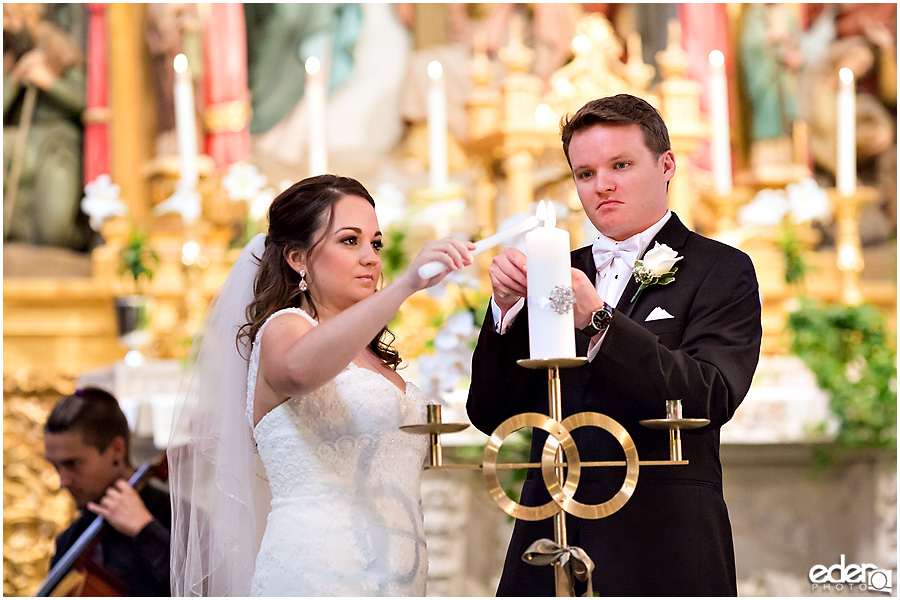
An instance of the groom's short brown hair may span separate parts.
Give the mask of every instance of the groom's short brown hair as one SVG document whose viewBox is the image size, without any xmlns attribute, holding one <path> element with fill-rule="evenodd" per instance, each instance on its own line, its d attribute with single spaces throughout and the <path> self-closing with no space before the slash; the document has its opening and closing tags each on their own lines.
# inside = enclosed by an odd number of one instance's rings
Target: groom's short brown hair
<svg viewBox="0 0 900 600">
<path fill-rule="evenodd" d="M 564 153 L 571 168 L 568 150 L 571 139 L 575 132 L 587 129 L 596 125 L 640 125 L 646 146 L 657 158 L 665 152 L 671 149 L 667 128 L 659 112 L 645 100 L 629 94 L 619 94 L 589 101 L 573 115 L 568 115 L 561 120 L 560 127 Z"/>
</svg>

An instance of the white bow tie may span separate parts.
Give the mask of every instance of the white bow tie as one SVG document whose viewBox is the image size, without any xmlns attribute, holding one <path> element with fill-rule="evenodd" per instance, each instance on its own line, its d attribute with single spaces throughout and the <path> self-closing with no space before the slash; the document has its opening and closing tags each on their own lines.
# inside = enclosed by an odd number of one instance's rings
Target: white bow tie
<svg viewBox="0 0 900 600">
<path fill-rule="evenodd" d="M 629 269 L 633 269 L 635 260 L 636 260 L 641 249 L 640 244 L 639 235 L 635 235 L 621 242 L 617 242 L 603 236 L 598 237 L 593 243 L 592 250 L 594 260 L 598 273 L 609 267 L 615 258 L 619 258 L 626 263 Z"/>
</svg>

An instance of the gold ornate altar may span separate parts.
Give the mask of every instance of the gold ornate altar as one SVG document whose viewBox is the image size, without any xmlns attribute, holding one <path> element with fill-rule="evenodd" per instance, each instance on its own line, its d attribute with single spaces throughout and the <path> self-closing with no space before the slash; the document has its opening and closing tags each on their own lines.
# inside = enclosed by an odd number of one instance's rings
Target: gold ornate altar
<svg viewBox="0 0 900 600">
<path fill-rule="evenodd" d="M 50 410 L 62 395 L 72 393 L 75 388 L 75 376 L 50 369 L 27 368 L 3 374 L 3 462 L 4 480 L 3 484 L 4 576 L 3 596 L 21 596 L 33 594 L 46 574 L 54 548 L 54 539 L 73 521 L 76 514 L 74 503 L 68 493 L 59 489 L 59 479 L 55 471 L 43 458 L 43 425 Z"/>
</svg>

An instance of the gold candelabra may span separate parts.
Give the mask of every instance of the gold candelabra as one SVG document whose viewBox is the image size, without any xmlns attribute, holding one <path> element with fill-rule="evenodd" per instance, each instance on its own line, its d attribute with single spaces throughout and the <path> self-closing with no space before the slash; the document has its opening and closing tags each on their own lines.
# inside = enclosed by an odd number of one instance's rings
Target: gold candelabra
<svg viewBox="0 0 900 600">
<path fill-rule="evenodd" d="M 537 565 L 553 564 L 555 588 L 557 597 L 574 597 L 575 577 L 588 583 L 588 596 L 592 591 L 591 577 L 593 562 L 584 550 L 568 545 L 565 517 L 566 513 L 586 519 L 600 519 L 614 514 L 628 502 L 636 488 L 640 466 L 681 466 L 689 464 L 682 456 L 681 430 L 704 427 L 710 420 L 683 418 L 681 400 L 666 400 L 666 418 L 639 421 L 650 429 L 668 429 L 670 438 L 670 459 L 661 461 L 640 461 L 633 439 L 625 428 L 612 418 L 597 412 L 581 412 L 563 419 L 560 368 L 578 368 L 588 362 L 585 357 L 519 360 L 518 365 L 530 369 L 547 369 L 549 415 L 531 412 L 518 414 L 504 421 L 493 431 L 485 448 L 481 465 L 449 465 L 443 463 L 440 434 L 464 430 L 469 425 L 460 423 L 442 423 L 440 405 L 428 406 L 427 424 L 401 426 L 403 431 L 430 435 L 430 447 L 427 469 L 481 469 L 488 492 L 501 510 L 517 519 L 532 521 L 553 517 L 554 540 L 535 540 L 522 559 Z M 500 485 L 497 473 L 498 469 L 513 469 L 538 467 L 552 500 L 540 506 L 524 506 L 510 499 Z M 590 505 L 573 500 L 583 467 L 626 467 L 625 479 L 618 492 L 606 502 Z M 625 454 L 625 461 L 582 461 L 570 432 L 584 426 L 599 427 L 611 433 L 620 443 Z M 500 447 L 508 436 L 525 427 L 539 428 L 549 434 L 543 449 L 540 463 L 497 463 Z"/>
</svg>

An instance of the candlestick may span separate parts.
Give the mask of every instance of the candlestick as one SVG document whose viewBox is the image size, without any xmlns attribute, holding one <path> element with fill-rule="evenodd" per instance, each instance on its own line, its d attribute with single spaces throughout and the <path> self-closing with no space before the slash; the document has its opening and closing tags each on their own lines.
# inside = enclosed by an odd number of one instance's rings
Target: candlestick
<svg viewBox="0 0 900 600">
<path fill-rule="evenodd" d="M 489 249 L 528 231 L 532 230 L 540 224 L 538 217 L 532 216 L 517 225 L 496 233 L 475 243 L 475 248 L 470 254 L 475 256 Z M 421 266 L 418 271 L 419 276 L 424 279 L 428 279 L 437 275 L 448 269 L 447 265 L 437 261 L 433 261 Z"/>
<path fill-rule="evenodd" d="M 848 68 L 841 68 L 839 73 L 840 79 L 837 100 L 837 140 L 836 187 L 841 195 L 850 196 L 854 194 L 856 189 L 856 144 L 855 121 L 856 114 L 855 103 L 855 89 L 853 72 Z"/>
<path fill-rule="evenodd" d="M 713 50 L 708 57 L 711 66 L 709 80 L 709 90 L 711 133 L 711 157 L 716 193 L 721 196 L 728 196 L 732 190 L 732 164 L 730 142 L 730 129 L 726 72 L 724 66 L 724 54 L 718 50 Z"/>
<path fill-rule="evenodd" d="M 175 78 L 174 91 L 177 143 L 180 167 L 180 185 L 186 192 L 195 189 L 198 179 L 195 111 L 193 85 L 188 67 L 187 57 L 183 54 L 178 54 L 174 60 Z"/>
<path fill-rule="evenodd" d="M 444 83 L 441 62 L 433 61 L 428 64 L 427 71 L 429 82 L 427 92 L 427 118 L 429 145 L 429 168 L 430 184 L 432 188 L 437 189 L 445 187 L 448 181 L 447 142 L 447 115 Z"/>
<path fill-rule="evenodd" d="M 557 228 L 552 202 L 545 203 L 541 201 L 538 210 L 538 218 L 544 217 L 544 225 L 526 234 L 528 322 L 529 326 L 530 355 L 531 359 L 542 359 L 575 357 L 574 316 L 571 305 L 565 301 L 566 294 L 571 295 L 571 270 L 569 232 Z"/>
<path fill-rule="evenodd" d="M 319 59 L 315 57 L 309 57 L 305 64 L 307 74 L 306 89 L 308 122 L 309 128 L 309 150 L 308 163 L 310 176 L 319 175 L 327 172 L 327 146 L 325 125 L 326 121 L 326 91 L 324 79 Z"/>
</svg>

